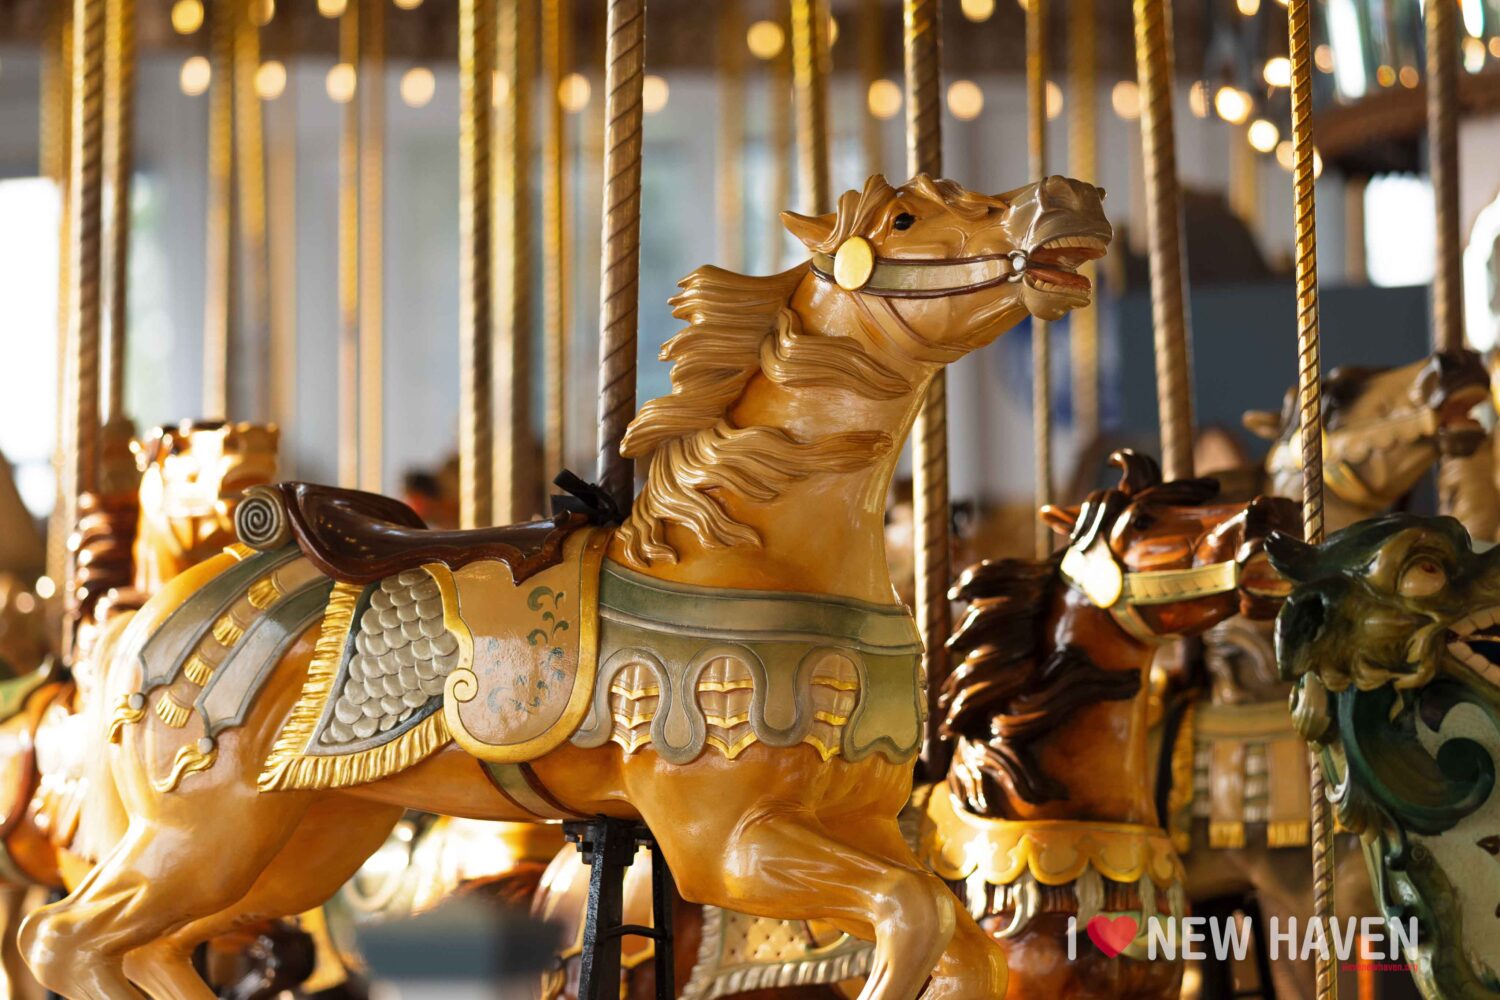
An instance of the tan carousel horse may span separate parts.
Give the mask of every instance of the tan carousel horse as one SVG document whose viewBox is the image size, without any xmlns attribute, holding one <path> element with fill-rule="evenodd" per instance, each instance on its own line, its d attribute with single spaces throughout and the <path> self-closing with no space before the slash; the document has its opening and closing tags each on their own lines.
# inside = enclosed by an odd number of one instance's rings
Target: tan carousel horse
<svg viewBox="0 0 1500 1000">
<path fill-rule="evenodd" d="M 1263 920 L 1276 917 L 1284 927 L 1290 917 L 1305 927 L 1312 911 L 1308 842 L 1308 757 L 1286 708 L 1292 685 L 1279 679 L 1269 624 L 1234 617 L 1204 636 L 1199 686 L 1169 714 L 1165 733 L 1174 750 L 1158 769 L 1164 818 L 1185 861 L 1189 897 L 1196 903 L 1254 892 Z M 1339 368 L 1324 381 L 1325 510 L 1329 532 L 1390 510 L 1443 458 L 1466 458 L 1484 443 L 1484 433 L 1469 412 L 1488 396 L 1489 379 L 1476 353 L 1439 353 L 1395 369 Z M 1239 484 L 1239 493 L 1300 497 L 1299 421 L 1292 393 L 1280 413 L 1254 412 L 1245 415 L 1250 430 L 1274 441 L 1261 475 Z M 1374 914 L 1363 865 L 1353 858 L 1340 866 L 1339 907 L 1342 914 Z M 1311 964 L 1282 962 L 1271 965 L 1277 995 L 1290 998 L 1314 995 Z M 1245 479 L 1230 472 L 1225 482 Z"/>
<path fill-rule="evenodd" d="M 1237 613 L 1271 617 L 1287 588 L 1271 569 L 1262 545 L 1272 530 L 1296 527 L 1296 506 L 1281 498 L 1216 504 L 1217 483 L 1204 479 L 1163 483 L 1154 460 L 1123 451 L 1112 459 L 1125 472 L 1118 488 L 1093 491 L 1080 508 L 1045 507 L 1044 518 L 1069 539 L 1067 550 L 1052 560 L 989 560 L 964 572 L 953 593 L 970 604 L 949 645 L 961 659 L 943 686 L 941 735 L 954 746 L 947 781 L 934 787 L 927 802 L 923 857 L 959 890 L 972 914 L 1003 944 L 1010 970 L 1010 998 L 1165 998 L 1178 996 L 1181 963 L 1144 960 L 1149 921 L 1186 915 L 1182 868 L 1166 833 L 1157 824 L 1148 747 L 1148 672 L 1156 649 L 1173 638 L 1198 634 Z M 1107 953 L 1090 942 L 1097 921 L 1125 929 Z"/>
<path fill-rule="evenodd" d="M 864 999 L 971 998 L 1004 994 L 1003 956 L 906 846 L 895 819 L 908 800 L 925 705 L 917 633 L 908 611 L 894 601 L 883 549 L 883 504 L 899 452 L 934 373 L 1031 314 L 1052 320 L 1090 301 L 1076 266 L 1102 254 L 1110 235 L 1097 188 L 1058 177 L 992 197 L 921 176 L 896 189 L 877 176 L 824 217 L 783 216 L 814 259 L 785 273 L 756 279 L 706 266 L 689 277 L 674 304 L 689 326 L 665 346 L 674 392 L 643 407 L 622 449 L 649 462 L 646 485 L 617 531 L 583 524 L 581 516 L 469 533 L 428 532 L 394 500 L 286 484 L 240 507 L 242 545 L 172 580 L 111 643 L 102 726 L 120 743 L 95 763 L 111 772 L 120 795 L 110 831 L 117 845 L 67 899 L 33 915 L 22 930 L 27 958 L 44 984 L 71 997 L 207 997 L 189 958 L 194 945 L 258 915 L 296 913 L 327 899 L 385 837 L 404 809 L 506 820 L 601 814 L 645 819 L 655 833 L 686 899 L 768 916 L 825 919 L 877 944 Z M 154 707 L 166 699 L 194 706 L 187 726 L 168 727 Z"/>
</svg>

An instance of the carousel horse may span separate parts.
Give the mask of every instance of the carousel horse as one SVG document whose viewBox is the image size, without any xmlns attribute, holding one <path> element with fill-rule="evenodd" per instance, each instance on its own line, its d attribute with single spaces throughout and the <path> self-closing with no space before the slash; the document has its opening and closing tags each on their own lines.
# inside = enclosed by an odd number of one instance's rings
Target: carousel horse
<svg viewBox="0 0 1500 1000">
<path fill-rule="evenodd" d="M 1378 905 L 1385 917 L 1407 929 L 1397 958 L 1392 933 L 1382 949 L 1391 963 L 1407 962 L 1417 987 L 1428 1000 L 1493 1000 L 1500 995 L 1500 801 L 1495 782 L 1500 749 L 1500 550 L 1477 553 L 1466 530 L 1454 519 L 1396 514 L 1354 525 L 1315 547 L 1285 536 L 1273 538 L 1267 547 L 1275 566 L 1297 585 L 1275 624 L 1281 675 L 1296 686 L 1291 710 L 1299 732 L 1312 744 L 1327 775 L 1338 822 L 1361 837 Z"/>
<path fill-rule="evenodd" d="M 1157 768 L 1159 809 L 1186 867 L 1188 896 L 1195 904 L 1254 893 L 1263 918 L 1297 919 L 1304 927 L 1313 910 L 1307 858 L 1309 812 L 1307 753 L 1285 710 L 1290 689 L 1277 675 L 1269 625 L 1236 617 L 1206 632 L 1187 692 L 1174 699 L 1159 735 L 1169 747 Z M 1469 414 L 1488 394 L 1488 375 L 1474 351 L 1436 353 L 1420 361 L 1388 370 L 1337 368 L 1325 382 L 1325 513 L 1331 530 L 1383 512 L 1397 504 L 1438 461 L 1482 453 L 1483 432 Z M 1280 415 L 1258 411 L 1246 415 L 1247 428 L 1276 440 L 1259 478 L 1226 473 L 1222 482 L 1239 482 L 1242 497 L 1261 493 L 1300 498 L 1299 420 L 1292 392 Z M 1314 994 L 1313 970 L 1306 963 L 1275 963 L 1270 967 L 1279 996 L 1311 998 Z M 1340 866 L 1339 904 L 1343 913 L 1371 912 L 1369 887 L 1358 865 Z"/>
<path fill-rule="evenodd" d="M 1237 613 L 1269 618 L 1286 592 L 1266 560 L 1262 545 L 1270 530 L 1296 525 L 1296 506 L 1282 498 L 1216 504 L 1217 483 L 1207 478 L 1163 483 L 1153 459 L 1121 451 L 1111 459 L 1124 473 L 1118 488 L 1093 491 L 1080 507 L 1044 507 L 1043 518 L 1068 539 L 1066 551 L 1051 560 L 988 560 L 963 572 L 952 595 L 970 604 L 948 645 L 959 661 L 940 691 L 941 736 L 953 746 L 947 780 L 930 790 L 923 834 L 924 860 L 959 892 L 969 910 L 1004 948 L 1010 972 L 1010 997 L 1176 998 L 1182 973 L 1180 962 L 1142 960 L 1149 922 L 1186 915 L 1182 867 L 1165 832 L 1158 828 L 1147 749 L 1147 674 L 1157 647 L 1175 637 L 1197 634 Z M 1097 949 L 1083 933 L 1097 921 L 1126 928 L 1114 954 Z"/>
<path fill-rule="evenodd" d="M 995 997 L 1005 993 L 1004 956 L 903 841 L 896 818 L 909 799 L 925 704 L 919 638 L 908 610 L 895 603 L 883 548 L 883 499 L 932 375 L 1030 315 L 1056 320 L 1091 299 L 1078 265 L 1102 255 L 1111 234 L 1098 188 L 1056 176 L 994 197 L 921 175 L 896 189 L 877 176 L 824 217 L 782 216 L 813 259 L 777 276 L 749 277 L 706 266 L 688 277 L 674 305 L 689 326 L 665 345 L 673 392 L 642 407 L 621 449 L 649 462 L 645 485 L 616 529 L 606 493 L 590 491 L 551 520 L 472 532 L 428 532 L 405 505 L 383 498 L 296 483 L 257 489 L 238 511 L 241 544 L 170 581 L 110 643 L 102 725 L 117 748 L 94 759 L 120 793 L 107 825 L 116 846 L 68 897 L 27 919 L 22 946 L 42 983 L 79 998 L 206 995 L 189 958 L 195 945 L 258 915 L 297 913 L 328 899 L 409 809 L 504 821 L 606 814 L 649 824 L 686 899 L 769 917 L 826 920 L 876 944 L 865 1000 Z M 192 705 L 186 725 L 168 726 L 156 704 Z"/>
</svg>

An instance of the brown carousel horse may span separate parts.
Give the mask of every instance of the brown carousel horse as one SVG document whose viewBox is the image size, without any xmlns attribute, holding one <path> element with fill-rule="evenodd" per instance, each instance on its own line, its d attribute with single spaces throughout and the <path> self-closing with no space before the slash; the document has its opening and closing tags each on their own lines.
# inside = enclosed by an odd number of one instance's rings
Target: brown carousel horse
<svg viewBox="0 0 1500 1000">
<path fill-rule="evenodd" d="M 1209 631 L 1203 638 L 1200 678 L 1168 714 L 1163 738 L 1174 748 L 1159 767 L 1159 805 L 1186 867 L 1189 898 L 1196 904 L 1254 893 L 1263 921 L 1275 916 L 1284 927 L 1292 917 L 1305 927 L 1312 913 L 1308 842 L 1308 756 L 1286 709 L 1292 686 L 1278 677 L 1270 624 L 1235 617 Z M 1330 532 L 1391 509 L 1442 459 L 1482 454 L 1483 431 L 1468 414 L 1488 396 L 1488 375 L 1474 351 L 1444 352 L 1392 369 L 1339 368 L 1325 380 L 1325 519 Z M 1245 424 L 1257 434 L 1275 439 L 1261 475 L 1241 484 L 1238 492 L 1300 497 L 1299 420 L 1291 392 L 1281 413 L 1251 412 Z M 1363 866 L 1351 855 L 1351 863 L 1339 865 L 1339 912 L 1374 914 Z M 1289 998 L 1314 996 L 1311 965 L 1285 962 L 1270 966 L 1277 994 Z"/>
<path fill-rule="evenodd" d="M 643 407 L 622 449 L 650 461 L 645 486 L 618 530 L 586 526 L 582 515 L 472 533 L 424 532 L 408 508 L 387 499 L 290 484 L 240 507 L 241 537 L 261 548 L 237 547 L 170 582 L 111 643 L 105 696 L 118 749 L 97 759 L 120 793 L 111 830 L 117 845 L 66 900 L 35 913 L 22 928 L 27 958 L 44 984 L 71 997 L 208 996 L 189 959 L 194 945 L 259 915 L 301 912 L 329 897 L 382 841 L 404 809 L 508 820 L 605 814 L 648 822 L 686 898 L 759 915 L 829 921 L 877 944 L 865 1000 L 986 997 L 1005 992 L 1003 955 L 904 844 L 896 819 L 909 798 L 924 704 L 919 641 L 908 611 L 894 601 L 883 549 L 883 503 L 901 448 L 934 373 L 1031 314 L 1053 320 L 1090 301 L 1078 264 L 1101 255 L 1111 234 L 1096 187 L 1056 177 L 993 197 L 921 175 L 897 189 L 876 176 L 825 217 L 783 216 L 814 258 L 788 272 L 760 279 L 704 267 L 685 280 L 675 305 L 690 326 L 665 346 L 674 392 Z M 191 725 L 168 727 L 153 706 L 168 698 L 195 705 Z M 184 675 L 187 663 L 204 663 L 211 691 Z"/>
<path fill-rule="evenodd" d="M 1271 530 L 1296 525 L 1296 507 L 1280 498 L 1215 504 L 1216 482 L 1202 479 L 1162 483 L 1155 461 L 1124 451 L 1112 459 L 1125 473 L 1118 488 L 1092 492 L 1080 507 L 1044 507 L 1043 518 L 1070 540 L 1064 554 L 1045 561 L 1010 559 L 983 562 L 965 571 L 952 593 L 970 604 L 948 645 L 962 659 L 942 686 L 940 734 L 953 745 L 948 779 L 931 790 L 922 840 L 927 862 L 959 891 L 969 909 L 1007 952 L 1012 997 L 1166 998 L 1178 996 L 1181 963 L 1142 960 L 1149 921 L 1186 914 L 1182 867 L 1156 816 L 1148 748 L 1148 672 L 1156 648 L 1174 637 L 1199 634 L 1236 613 L 1270 617 L 1287 589 L 1267 562 L 1262 545 Z M 1097 920 L 1126 930 L 1108 953 L 1090 942 Z"/>
</svg>

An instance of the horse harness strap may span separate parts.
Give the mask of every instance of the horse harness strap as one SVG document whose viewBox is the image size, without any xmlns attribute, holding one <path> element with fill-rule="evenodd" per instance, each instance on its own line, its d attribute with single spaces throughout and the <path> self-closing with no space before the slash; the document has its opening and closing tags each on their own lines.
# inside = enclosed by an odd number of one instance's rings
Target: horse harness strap
<svg viewBox="0 0 1500 1000">
<path fill-rule="evenodd" d="M 813 271 L 821 279 L 833 282 L 846 290 L 881 296 L 907 298 L 941 297 L 977 291 L 1007 282 L 1020 281 L 1027 264 L 1027 254 L 1023 251 L 955 259 L 901 260 L 875 257 L 867 240 L 856 236 L 844 241 L 835 256 L 819 252 L 812 255 Z"/>
<path fill-rule="evenodd" d="M 1177 637 L 1150 629 L 1136 608 L 1187 601 L 1234 592 L 1239 586 L 1239 564 L 1233 561 L 1225 561 L 1189 568 L 1148 571 L 1125 571 L 1102 536 L 1092 536 L 1082 545 L 1074 544 L 1064 555 L 1059 568 L 1064 580 L 1098 607 L 1109 612 L 1116 622 L 1137 640 L 1153 646 Z"/>
</svg>

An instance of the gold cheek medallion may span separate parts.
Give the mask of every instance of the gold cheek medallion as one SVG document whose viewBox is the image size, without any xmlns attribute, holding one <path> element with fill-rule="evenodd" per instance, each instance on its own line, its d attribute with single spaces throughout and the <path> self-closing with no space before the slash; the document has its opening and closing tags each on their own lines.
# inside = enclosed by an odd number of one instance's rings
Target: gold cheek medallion
<svg viewBox="0 0 1500 1000">
<path fill-rule="evenodd" d="M 874 255 L 870 243 L 863 237 L 853 236 L 843 242 L 838 249 L 834 261 L 834 278 L 838 285 L 848 291 L 857 291 L 866 285 L 872 275 L 874 266 Z"/>
</svg>

